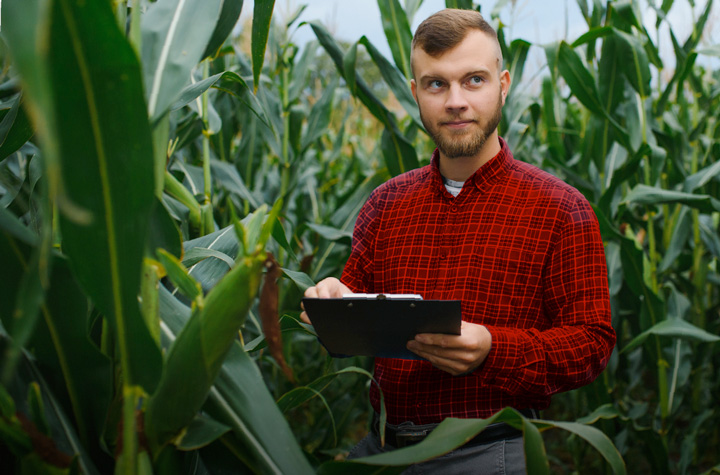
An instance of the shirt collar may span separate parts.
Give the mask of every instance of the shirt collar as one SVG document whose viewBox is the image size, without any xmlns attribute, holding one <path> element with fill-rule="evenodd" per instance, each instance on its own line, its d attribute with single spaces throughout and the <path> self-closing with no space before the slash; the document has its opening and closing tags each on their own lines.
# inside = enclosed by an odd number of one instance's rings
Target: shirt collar
<svg viewBox="0 0 720 475">
<path fill-rule="evenodd" d="M 513 157 L 509 148 L 503 138 L 498 137 L 501 147 L 501 149 L 496 156 L 479 168 L 466 182 L 470 181 L 480 190 L 505 174 L 510 168 Z M 431 159 L 431 166 L 434 177 L 434 182 L 437 188 L 445 191 L 445 189 L 439 169 L 439 152 L 436 148 Z"/>
</svg>

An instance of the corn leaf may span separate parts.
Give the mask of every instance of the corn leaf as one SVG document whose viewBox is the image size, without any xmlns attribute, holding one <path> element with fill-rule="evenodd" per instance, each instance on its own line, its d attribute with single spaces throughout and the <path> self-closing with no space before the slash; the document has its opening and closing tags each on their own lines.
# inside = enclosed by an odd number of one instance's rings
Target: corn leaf
<svg viewBox="0 0 720 475">
<path fill-rule="evenodd" d="M 600 430 L 588 425 L 574 422 L 549 421 L 548 424 L 555 428 L 559 428 L 576 435 L 586 441 L 602 455 L 608 463 L 614 474 L 622 475 L 626 473 L 626 469 L 625 464 L 620 454 L 609 438 Z"/>
<path fill-rule="evenodd" d="M 383 151 L 387 166 L 393 174 L 398 174 L 411 169 L 417 168 L 418 164 L 417 154 L 414 148 L 400 130 L 395 117 L 372 92 L 361 77 L 356 77 L 357 96 L 373 115 L 386 126 L 386 133 L 384 139 Z M 315 22 L 311 22 L 310 25 L 321 44 L 330 56 L 339 72 L 344 74 L 344 56 L 339 46 L 323 26 Z"/>
<path fill-rule="evenodd" d="M 218 422 L 230 427 L 246 449 L 255 467 L 263 473 L 313 473 L 297 443 L 287 423 L 268 390 L 256 365 L 244 351 L 238 342 L 234 342 L 231 346 L 207 399 L 203 409 Z M 163 320 L 163 336 L 168 344 L 173 342 L 190 318 L 190 308 L 171 296 L 165 289 L 160 290 L 161 313 Z"/>
<path fill-rule="evenodd" d="M 211 57 L 215 56 L 236 25 L 241 13 L 243 5 L 243 0 L 222 0 L 222 5 L 217 23 L 204 52 L 201 58 Z"/>
<path fill-rule="evenodd" d="M 52 22 L 48 37 L 52 45 L 48 50 L 48 69 L 53 87 L 54 112 L 61 114 L 56 119 L 63 179 L 69 198 L 90 215 L 90 221 L 83 222 L 65 214 L 61 215 L 62 245 L 77 279 L 98 308 L 108 319 L 115 333 L 121 354 L 128 359 L 126 382 L 141 385 L 149 393 L 156 386 L 161 369 L 160 354 L 141 316 L 137 303 L 143 257 L 154 196 L 153 167 L 153 146 L 142 91 L 140 68 L 134 51 L 118 28 L 109 3 L 59 0 L 53 3 Z"/>
<path fill-rule="evenodd" d="M 170 281 L 187 297 L 194 301 L 202 296 L 202 288 L 198 282 L 191 276 L 187 272 L 185 266 L 173 255 L 162 249 L 158 249 L 157 253 L 160 261 L 164 268 Z"/>
<path fill-rule="evenodd" d="M 259 288 L 259 276 L 262 260 L 255 257 L 231 270 L 208 295 L 202 308 L 196 307 L 192 315 L 169 349 L 165 367 L 156 392 L 150 398 L 145 418 L 148 438 L 152 448 L 157 449 L 165 445 L 192 421 L 204 402 L 219 371 L 223 361 L 241 326 Z"/>
<path fill-rule="evenodd" d="M 642 98 L 647 97 L 650 91 L 650 85 L 651 77 L 648 57 L 642 43 L 639 39 L 631 35 L 620 30 L 615 30 L 615 33 L 625 46 L 623 49 L 625 58 L 619 62 L 624 73 L 633 87 Z"/>
<path fill-rule="evenodd" d="M 195 450 L 206 446 L 220 437 L 232 429 L 228 426 L 202 415 L 197 415 L 187 428 L 180 439 L 177 444 L 178 448 L 185 451 Z"/>
<path fill-rule="evenodd" d="M 18 96 L 12 103 L 10 108 L 0 122 L 0 160 L 1 160 L 18 150 L 21 147 L 33 136 L 34 132 L 32 125 L 22 105 L 21 96 Z"/>
<path fill-rule="evenodd" d="M 150 4 L 142 19 L 142 58 L 148 113 L 154 123 L 165 114 L 184 88 L 190 81 L 190 73 L 202 58 L 218 21 L 222 0 L 160 0 Z M 187 34 L 191 29 L 193 34 Z"/>
<path fill-rule="evenodd" d="M 558 59 L 557 66 L 560 73 L 567 83 L 575 97 L 586 107 L 595 114 L 602 116 L 605 112 L 600 101 L 598 92 L 595 80 L 587 68 L 578 54 L 574 51 L 572 47 L 563 41 L 558 50 Z"/>
<path fill-rule="evenodd" d="M 420 118 L 418 106 L 413 97 L 410 89 L 408 80 L 395 65 L 389 62 L 369 40 L 366 36 L 362 36 L 358 42 L 365 46 L 370 56 L 378 67 L 381 74 L 395 96 L 408 114 L 418 126 L 424 127 Z"/>
<path fill-rule="evenodd" d="M 395 63 L 399 69 L 408 80 L 412 77 L 412 73 L 410 61 L 410 53 L 412 38 L 413 37 L 407 17 L 404 10 L 400 4 L 399 0 L 378 0 L 378 5 L 380 10 L 383 28 Z"/>
<path fill-rule="evenodd" d="M 696 194 L 663 189 L 656 187 L 652 187 L 640 184 L 634 187 L 625 197 L 625 201 L 630 203 L 658 205 L 664 203 L 681 203 L 691 207 L 699 209 L 700 211 L 710 213 L 716 211 L 720 211 L 720 201 L 708 195 Z"/>
<path fill-rule="evenodd" d="M 254 84 L 254 91 L 257 92 L 262 68 L 264 61 L 266 48 L 275 0 L 256 0 L 254 3 L 251 46 L 252 52 L 252 64 Z"/>
<path fill-rule="evenodd" d="M 637 336 L 621 350 L 622 354 L 631 351 L 641 345 L 650 335 L 654 335 L 685 339 L 693 341 L 708 343 L 712 343 L 720 341 L 720 336 L 715 335 L 684 320 L 677 318 L 673 318 L 659 322 Z"/>
</svg>

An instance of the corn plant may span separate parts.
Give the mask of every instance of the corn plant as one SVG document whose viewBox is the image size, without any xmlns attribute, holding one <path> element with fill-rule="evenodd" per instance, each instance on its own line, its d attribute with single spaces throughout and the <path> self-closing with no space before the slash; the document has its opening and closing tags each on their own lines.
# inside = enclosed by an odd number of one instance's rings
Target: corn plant
<svg viewBox="0 0 720 475">
<path fill-rule="evenodd" d="M 354 218 L 368 194 L 387 178 L 427 162 L 432 149 L 408 89 L 410 24 L 422 1 L 378 1 L 392 58 L 385 58 L 365 36 L 351 46 L 335 40 L 321 23 L 299 24 L 303 6 L 279 21 L 270 1 L 256 1 L 248 35 L 227 39 L 242 9 L 242 0 L 91 3 L 71 0 L 6 0 L 3 5 L 4 68 L 0 82 L 0 210 L 2 389 L 0 393 L 0 453 L 19 472 L 58 471 L 141 473 L 226 470 L 272 473 L 401 471 L 406 465 L 448 452 L 493 421 L 505 421 L 525 431 L 528 466 L 535 473 L 547 473 L 551 464 L 566 468 L 606 464 L 615 473 L 626 471 L 621 453 L 633 471 L 683 472 L 712 467 L 717 415 L 712 404 L 718 301 L 717 124 L 712 112 L 717 104 L 717 73 L 696 64 L 698 55 L 718 53 L 698 46 L 713 2 L 709 2 L 684 44 L 673 36 L 678 66 L 669 83 L 661 83 L 662 62 L 633 2 L 579 3 L 589 31 L 575 40 L 545 46 L 549 74 L 539 94 L 529 95 L 521 81 L 531 43 L 498 34 L 515 83 L 500 129 L 517 156 L 556 173 L 581 190 L 596 207 L 606 245 L 613 310 L 620 345 L 608 369 L 592 386 L 558 397 L 544 420 L 530 421 L 508 409 L 485 421 L 446 421 L 436 434 L 417 446 L 357 462 L 335 462 L 367 427 L 368 359 L 331 360 L 297 316 L 302 289 L 325 276 L 338 275 L 347 256 Z M 319 40 L 299 47 L 292 39 L 296 28 L 311 28 Z M 447 1 L 448 7 L 479 8 L 470 1 Z M 500 1 L 489 16 L 499 24 Z M 664 2 L 657 12 L 667 13 L 673 2 Z"/>
</svg>

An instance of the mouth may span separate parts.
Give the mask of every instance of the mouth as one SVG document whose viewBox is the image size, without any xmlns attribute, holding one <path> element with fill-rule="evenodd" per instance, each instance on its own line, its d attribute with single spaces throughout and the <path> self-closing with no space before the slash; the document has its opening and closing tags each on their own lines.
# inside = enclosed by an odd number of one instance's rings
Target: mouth
<svg viewBox="0 0 720 475">
<path fill-rule="evenodd" d="M 451 129 L 462 129 L 476 122 L 470 119 L 466 120 L 458 120 L 444 121 L 440 123 L 441 126 L 445 126 Z"/>
</svg>

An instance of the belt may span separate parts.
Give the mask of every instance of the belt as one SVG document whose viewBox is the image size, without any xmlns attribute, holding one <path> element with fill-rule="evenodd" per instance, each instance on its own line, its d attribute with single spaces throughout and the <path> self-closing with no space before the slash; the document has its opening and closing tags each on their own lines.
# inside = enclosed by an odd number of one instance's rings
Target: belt
<svg viewBox="0 0 720 475">
<path fill-rule="evenodd" d="M 420 442 L 426 438 L 438 424 L 433 424 L 415 425 L 411 423 L 404 423 L 397 426 L 386 424 L 385 433 L 385 439 L 386 443 L 396 448 L 400 448 L 416 444 Z M 522 436 L 522 431 L 511 426 L 503 422 L 489 424 L 484 430 L 464 444 L 463 447 L 467 447 L 481 445 L 503 440 L 513 439 Z M 527 418 L 539 418 L 539 412 L 533 409 L 523 409 L 517 411 Z M 372 426 L 372 430 L 375 435 L 379 437 L 379 416 L 375 413 L 373 419 Z"/>
</svg>

